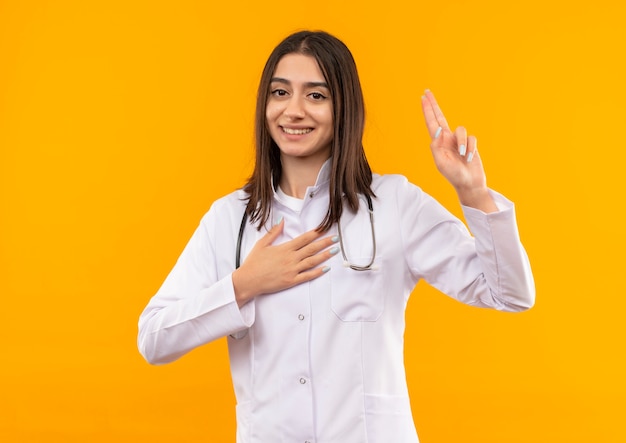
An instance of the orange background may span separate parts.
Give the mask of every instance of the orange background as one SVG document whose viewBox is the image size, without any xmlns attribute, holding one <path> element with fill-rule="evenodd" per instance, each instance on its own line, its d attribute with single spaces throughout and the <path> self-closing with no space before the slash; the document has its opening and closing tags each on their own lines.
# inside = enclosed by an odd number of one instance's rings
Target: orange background
<svg viewBox="0 0 626 443">
<path fill-rule="evenodd" d="M 170 365 L 152 368 L 136 351 L 136 324 L 140 312 L 166 276 L 211 201 L 240 186 L 251 171 L 254 96 L 262 67 L 271 50 L 285 35 L 302 28 L 325 29 L 343 39 L 353 51 L 360 70 L 368 108 L 366 150 L 375 171 L 403 173 L 460 216 L 453 192 L 433 168 L 419 103 L 423 88 L 433 89 L 452 126 L 463 124 L 477 136 L 491 186 L 516 201 L 522 238 L 529 253 L 536 279 L 537 307 L 524 314 L 505 314 L 466 307 L 420 283 L 409 305 L 406 360 L 415 419 L 423 443 L 626 442 L 625 326 L 623 186 L 626 147 L 622 146 L 626 94 L 624 62 L 625 10 L 613 1 L 584 2 L 531 0 L 525 2 L 479 1 L 416 2 L 390 0 L 377 4 L 358 1 L 278 2 L 15 0 L 0 2 L 0 436 L 2 442 L 202 442 L 234 442 L 234 402 L 224 339 L 199 349 Z"/>
</svg>

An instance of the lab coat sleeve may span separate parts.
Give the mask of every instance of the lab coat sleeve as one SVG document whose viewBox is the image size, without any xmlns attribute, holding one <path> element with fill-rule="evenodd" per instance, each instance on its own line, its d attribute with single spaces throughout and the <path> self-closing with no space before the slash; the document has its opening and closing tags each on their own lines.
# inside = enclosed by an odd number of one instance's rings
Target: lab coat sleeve
<svg viewBox="0 0 626 443">
<path fill-rule="evenodd" d="M 522 245 L 516 221 L 515 208 L 513 203 L 500 194 L 494 191 L 490 191 L 499 209 L 498 212 L 487 214 L 474 208 L 463 206 L 464 215 L 475 240 L 476 253 L 482 265 L 483 276 L 490 290 L 489 295 L 485 298 L 490 301 L 489 306 L 511 311 L 521 311 L 531 308 L 535 301 L 535 286 L 529 260 L 525 250 Z"/>
<path fill-rule="evenodd" d="M 472 208 L 463 207 L 464 215 L 472 234 L 468 231 L 467 227 L 432 198 L 410 183 L 406 182 L 399 193 L 398 203 L 401 215 L 405 211 L 401 228 L 407 244 L 405 251 L 408 265 L 412 273 L 418 278 L 423 278 L 430 284 L 450 296 L 468 305 L 513 312 L 526 310 L 533 306 L 535 298 L 534 280 L 527 255 L 520 241 L 513 203 L 497 192 L 489 190 L 500 211 L 488 214 Z"/>
<path fill-rule="evenodd" d="M 142 313 L 139 320 L 138 347 L 145 359 L 152 364 L 161 364 L 173 361 L 196 347 L 220 338 L 246 329 L 254 323 L 254 300 L 240 309 L 236 303 L 231 273 L 218 278 L 218 268 L 215 248 L 216 224 L 216 212 L 213 207 L 204 217 L 161 287 L 152 298 Z"/>
</svg>

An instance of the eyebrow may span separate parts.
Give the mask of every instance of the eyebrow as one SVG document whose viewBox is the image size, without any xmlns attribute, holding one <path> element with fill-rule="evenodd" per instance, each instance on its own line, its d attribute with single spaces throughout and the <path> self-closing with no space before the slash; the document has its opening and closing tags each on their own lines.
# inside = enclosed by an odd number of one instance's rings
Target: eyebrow
<svg viewBox="0 0 626 443">
<path fill-rule="evenodd" d="M 307 82 L 303 85 L 308 88 L 319 87 L 323 87 L 329 90 L 331 90 L 326 82 Z M 291 85 L 290 81 L 286 79 L 278 77 L 275 77 L 271 78 L 270 83 L 282 83 L 287 85 Z"/>
</svg>

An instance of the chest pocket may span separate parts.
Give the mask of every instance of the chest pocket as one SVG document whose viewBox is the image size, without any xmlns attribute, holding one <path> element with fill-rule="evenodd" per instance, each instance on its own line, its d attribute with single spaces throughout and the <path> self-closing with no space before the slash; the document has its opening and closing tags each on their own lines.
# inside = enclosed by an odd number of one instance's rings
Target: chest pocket
<svg viewBox="0 0 626 443">
<path fill-rule="evenodd" d="M 370 271 L 356 271 L 346 266 L 333 266 L 330 272 L 331 288 L 331 308 L 337 317 L 346 322 L 372 322 L 378 320 L 384 309 L 385 299 L 384 276 L 384 268 L 382 264 L 382 257 L 377 257 Z M 359 259 L 355 257 L 354 263 L 368 263 L 372 256 Z"/>
</svg>

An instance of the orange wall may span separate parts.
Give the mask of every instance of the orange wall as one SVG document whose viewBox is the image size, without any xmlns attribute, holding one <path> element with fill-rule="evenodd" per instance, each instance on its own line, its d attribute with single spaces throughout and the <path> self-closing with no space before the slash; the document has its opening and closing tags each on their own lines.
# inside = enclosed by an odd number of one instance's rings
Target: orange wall
<svg viewBox="0 0 626 443">
<path fill-rule="evenodd" d="M 403 173 L 460 215 L 452 191 L 437 174 L 431 160 L 419 102 L 424 87 L 434 90 L 452 125 L 464 124 L 477 136 L 491 185 L 516 201 L 521 231 L 535 274 L 539 301 L 534 310 L 517 316 L 464 307 L 420 283 L 409 307 L 406 357 L 415 418 L 423 443 L 626 442 L 623 416 L 626 399 L 624 351 L 624 228 L 622 223 L 625 151 L 622 145 L 626 97 L 624 53 L 626 11 L 617 2 L 597 0 L 579 7 L 572 1 L 473 1 L 421 2 L 392 0 L 376 4 L 359 1 L 281 2 L 0 0 L 0 367 L 0 440 L 10 442 L 171 442 L 234 442 L 234 403 L 224 340 L 204 347 L 168 366 L 151 367 L 141 359 L 135 347 L 137 317 L 170 269 L 199 220 L 214 199 L 241 185 L 251 169 L 251 129 L 256 86 L 265 58 L 282 37 L 299 28 L 326 29 L 343 39 L 352 49 L 360 69 L 368 107 L 367 151 L 375 171 Z"/>
</svg>

